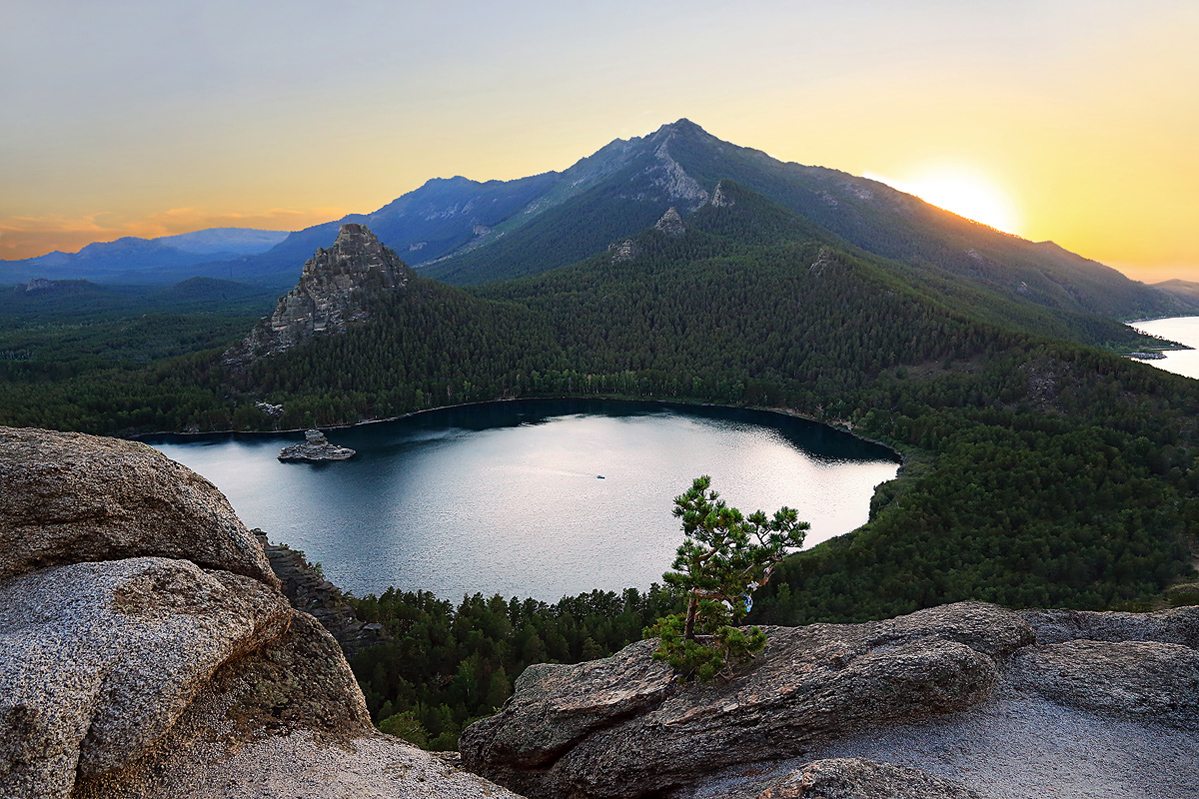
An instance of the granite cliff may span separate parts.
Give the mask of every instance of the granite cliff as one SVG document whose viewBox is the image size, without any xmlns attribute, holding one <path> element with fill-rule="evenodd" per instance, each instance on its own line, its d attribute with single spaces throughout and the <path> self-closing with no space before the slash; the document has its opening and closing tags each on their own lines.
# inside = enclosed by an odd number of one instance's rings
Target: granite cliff
<svg viewBox="0 0 1199 799">
<path fill-rule="evenodd" d="M 814 797 L 856 799 L 1042 796 L 1047 783 L 1061 796 L 1161 797 L 1190 795 L 1199 772 L 1199 749 L 1190 733 L 1199 727 L 1199 606 L 1147 614 L 1058 610 L 1013 611 L 982 603 L 963 601 L 877 622 L 768 628 L 768 648 L 729 683 L 679 685 L 668 668 L 651 657 L 655 642 L 636 642 L 610 658 L 576 665 L 531 665 L 517 680 L 514 695 L 497 714 L 477 722 L 462 733 L 460 749 L 465 767 L 534 799 L 644 799 L 669 796 L 685 799 Z"/>
<path fill-rule="evenodd" d="M 229 365 L 239 365 L 255 358 L 277 354 L 313 336 L 343 332 L 349 324 L 368 320 L 372 301 L 381 294 L 402 290 L 412 275 L 411 270 L 392 250 L 384 246 L 366 226 L 347 222 L 341 226 L 333 246 L 328 249 L 321 248 L 305 263 L 297 286 L 280 299 L 274 312 L 259 323 L 244 340 L 227 351 L 224 358 Z"/>
<path fill-rule="evenodd" d="M 223 496 L 207 481 L 142 444 L 40 430 L 0 428 L 0 581 L 7 599 L 0 611 L 0 796 L 90 799 L 180 797 L 513 797 L 510 793 L 372 728 L 360 690 L 335 639 L 309 614 L 292 609 L 256 537 L 241 524 Z"/>
</svg>

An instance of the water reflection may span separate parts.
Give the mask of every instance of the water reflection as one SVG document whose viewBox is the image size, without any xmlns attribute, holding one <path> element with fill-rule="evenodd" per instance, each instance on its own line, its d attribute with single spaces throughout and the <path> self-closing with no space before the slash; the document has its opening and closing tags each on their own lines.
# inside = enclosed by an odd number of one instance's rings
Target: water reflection
<svg viewBox="0 0 1199 799">
<path fill-rule="evenodd" d="M 866 521 L 873 486 L 895 476 L 897 463 L 887 450 L 811 422 L 752 411 L 597 401 L 521 401 L 448 409 L 393 422 L 329 431 L 330 441 L 359 451 L 352 461 L 324 464 L 280 464 L 274 456 L 301 435 L 165 438 L 148 442 L 213 481 L 225 493 L 245 523 L 307 552 L 334 582 L 360 595 L 394 586 L 408 590 L 427 589 L 451 600 L 476 591 L 552 600 L 591 589 L 645 588 L 668 568 L 680 539 L 671 501 L 699 474 L 711 474 L 714 488 L 744 512 L 790 505 L 812 524 L 809 544 L 853 529 Z"/>
</svg>

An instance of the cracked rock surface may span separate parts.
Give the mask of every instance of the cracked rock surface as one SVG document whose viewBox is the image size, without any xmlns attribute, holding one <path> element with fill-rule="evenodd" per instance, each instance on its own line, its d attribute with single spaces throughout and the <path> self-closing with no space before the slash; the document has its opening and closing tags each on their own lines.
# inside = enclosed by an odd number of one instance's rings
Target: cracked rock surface
<svg viewBox="0 0 1199 799">
<path fill-rule="evenodd" d="M 573 666 L 539 667 L 522 675 L 512 699 L 495 715 L 466 729 L 459 745 L 465 767 L 532 797 L 578 796 L 611 799 L 632 799 L 683 785 L 727 765 L 791 757 L 815 743 L 869 727 L 906 722 L 964 709 L 987 697 L 998 681 L 998 662 L 1034 641 L 1031 628 L 1013 612 L 980 603 L 960 603 L 926 610 L 892 620 L 853 625 L 820 624 L 797 628 L 767 627 L 769 644 L 744 673 L 728 683 L 677 685 L 668 668 L 650 658 L 655 642 L 639 642 L 604 660 Z"/>
<path fill-rule="evenodd" d="M 136 558 L 118 561 L 73 564 L 36 571 L 8 581 L 4 589 L 10 601 L 0 608 L 0 759 L 9 766 L 0 776 L 0 793 L 9 796 L 58 796 L 71 789 L 77 773 L 85 778 L 124 765 L 164 735 L 218 666 L 281 635 L 289 623 L 290 607 L 281 595 L 256 580 L 227 572 L 203 570 L 190 562 L 160 558 Z"/>
<path fill-rule="evenodd" d="M 224 496 L 212 483 L 145 444 L 110 438 L 26 428 L 0 428 L 0 579 L 49 565 L 151 556 L 187 559 L 201 566 L 250 576 L 276 588 L 279 584 L 253 534 L 240 521 Z"/>
</svg>

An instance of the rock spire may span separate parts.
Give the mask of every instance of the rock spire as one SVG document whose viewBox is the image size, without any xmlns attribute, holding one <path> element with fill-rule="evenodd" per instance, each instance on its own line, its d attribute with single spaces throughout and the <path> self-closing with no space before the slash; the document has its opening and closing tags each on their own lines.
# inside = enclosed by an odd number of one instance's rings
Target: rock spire
<svg viewBox="0 0 1199 799">
<path fill-rule="evenodd" d="M 412 271 L 392 250 L 384 246 L 364 224 L 346 223 L 341 226 L 336 240 L 330 249 L 321 248 L 305 264 L 297 286 L 280 300 L 274 312 L 259 323 L 243 341 L 226 352 L 224 360 L 232 365 L 279 353 L 313 336 L 343 332 L 349 324 L 366 320 L 371 315 L 371 302 L 380 295 L 402 289 L 411 277 Z"/>
</svg>

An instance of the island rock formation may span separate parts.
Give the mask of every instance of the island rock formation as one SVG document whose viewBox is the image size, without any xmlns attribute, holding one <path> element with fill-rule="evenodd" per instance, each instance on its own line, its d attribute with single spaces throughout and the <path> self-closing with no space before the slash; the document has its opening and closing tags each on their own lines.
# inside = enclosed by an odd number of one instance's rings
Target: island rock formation
<svg viewBox="0 0 1199 799">
<path fill-rule="evenodd" d="M 347 460 L 355 455 L 356 451 L 350 448 L 338 446 L 331 444 L 323 432 L 315 429 L 305 430 L 305 441 L 301 443 L 284 447 L 278 456 L 278 460 L 285 462 L 310 462 Z"/>
<path fill-rule="evenodd" d="M 343 332 L 349 324 L 369 319 L 373 300 L 380 294 L 401 290 L 413 276 L 410 268 L 390 249 L 382 245 L 377 238 L 364 224 L 346 223 L 341 226 L 333 246 L 328 250 L 321 248 L 305 263 L 297 286 L 280 300 L 274 312 L 259 323 L 242 342 L 226 351 L 224 359 L 228 365 L 240 365 L 256 358 L 278 354 L 313 336 Z"/>
<path fill-rule="evenodd" d="M 337 642 L 309 615 L 291 608 L 255 536 L 241 524 L 221 494 L 209 482 L 142 444 L 40 430 L 0 428 L 0 578 L 7 599 L 0 608 L 0 796 L 64 799 L 203 797 L 510 797 L 514 795 L 373 728 L 361 693 Z"/>
</svg>

